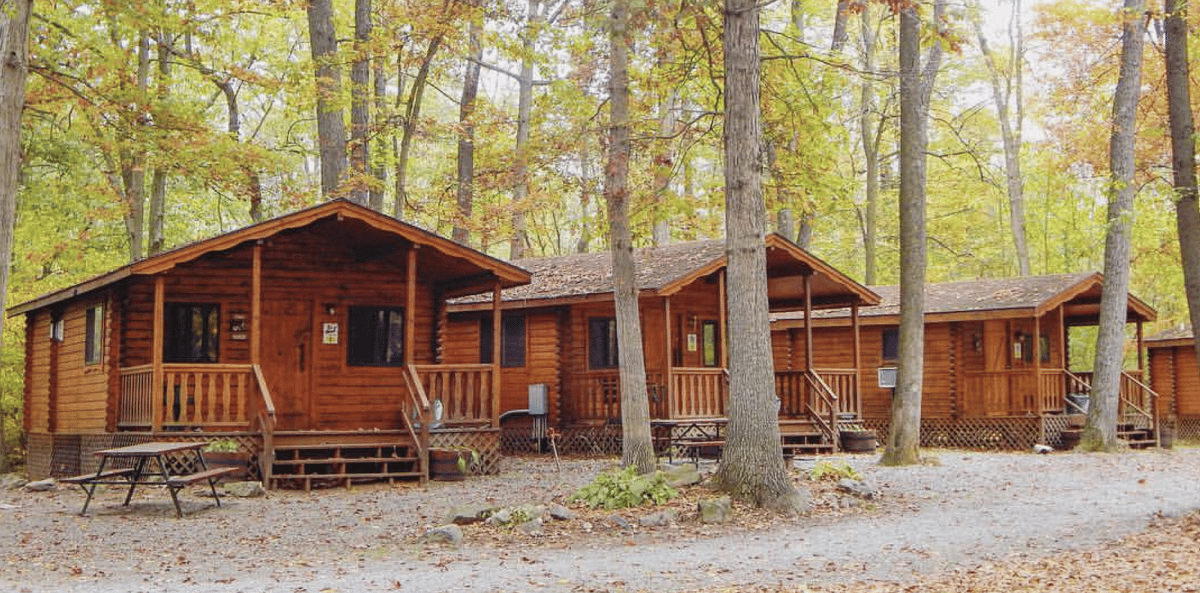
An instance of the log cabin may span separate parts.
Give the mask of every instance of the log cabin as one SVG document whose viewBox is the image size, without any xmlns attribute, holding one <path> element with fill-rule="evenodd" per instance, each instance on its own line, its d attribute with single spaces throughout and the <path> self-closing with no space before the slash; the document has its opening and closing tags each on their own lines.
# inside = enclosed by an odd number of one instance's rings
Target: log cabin
<svg viewBox="0 0 1200 593">
<path fill-rule="evenodd" d="M 1097 272 L 928 284 L 925 293 L 925 343 L 921 438 L 921 446 L 1024 450 L 1036 444 L 1073 448 L 1079 415 L 1089 398 L 1091 373 L 1071 368 L 1071 329 L 1097 325 L 1103 277 Z M 850 344 L 857 332 L 861 345 L 862 424 L 885 435 L 890 421 L 895 366 L 898 358 L 899 292 L 897 286 L 871 287 L 883 299 L 880 305 L 862 310 L 859 331 L 854 332 L 849 310 L 819 311 L 809 323 L 800 315 L 788 312 L 775 314 L 772 320 L 773 350 L 777 365 L 806 365 L 809 354 L 815 366 L 837 366 L 850 362 Z M 1121 437 L 1144 445 L 1153 444 L 1157 430 L 1156 393 L 1143 381 L 1141 349 L 1143 323 L 1155 320 L 1155 310 L 1131 294 L 1127 304 L 1127 321 L 1135 325 L 1138 345 L 1137 368 L 1124 372 L 1121 381 Z"/>
<path fill-rule="evenodd" d="M 153 440 L 232 440 L 252 460 L 251 469 L 269 485 L 311 485 L 316 481 L 348 484 L 357 479 L 425 478 L 430 447 L 469 447 L 479 452 L 485 472 L 498 460 L 499 375 L 495 364 L 440 365 L 435 348 L 435 321 L 446 299 L 488 291 L 500 324 L 498 291 L 529 282 L 528 272 L 419 228 L 343 200 L 336 200 L 165 252 L 11 308 L 8 314 L 26 319 L 24 403 L 30 474 L 35 477 L 68 475 L 88 470 L 95 450 Z"/>
<path fill-rule="evenodd" d="M 1197 363 L 1193 334 L 1190 327 L 1185 326 L 1162 331 L 1145 339 L 1150 377 L 1150 385 L 1160 397 L 1160 408 L 1165 431 L 1174 430 L 1174 436 L 1179 439 L 1200 440 L 1200 367 Z"/>
<path fill-rule="evenodd" d="M 562 437 L 555 447 L 581 453 L 620 452 L 620 394 L 610 252 L 521 260 L 514 264 L 531 272 L 532 283 L 501 291 L 504 322 L 497 333 L 489 302 L 479 296 L 451 300 L 440 334 L 443 361 L 457 365 L 492 362 L 491 353 L 500 344 L 502 436 L 506 450 L 524 450 L 543 441 L 548 427 Z M 720 239 L 637 249 L 634 254 L 652 426 L 661 443 L 699 433 L 716 437 L 724 423 L 727 401 L 725 243 Z M 776 372 L 784 450 L 830 450 L 836 447 L 839 423 L 856 420 L 859 409 L 857 369 L 853 355 L 837 368 L 783 367 Z M 831 307 L 846 307 L 853 311 L 878 302 L 878 296 L 777 233 L 766 236 L 769 305 L 775 309 L 799 309 L 802 313 Z"/>
</svg>

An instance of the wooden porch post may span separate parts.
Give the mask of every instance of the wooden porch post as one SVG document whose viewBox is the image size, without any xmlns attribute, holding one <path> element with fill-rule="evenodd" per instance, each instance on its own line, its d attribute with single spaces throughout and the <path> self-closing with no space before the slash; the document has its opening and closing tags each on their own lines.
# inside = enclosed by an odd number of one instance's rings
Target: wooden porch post
<svg viewBox="0 0 1200 593">
<path fill-rule="evenodd" d="M 805 347 L 806 355 L 806 370 L 810 371 L 814 369 L 813 360 L 813 342 L 812 319 L 811 280 L 811 273 L 803 275 L 803 285 L 805 296 L 805 319 L 806 343 Z"/>
<path fill-rule="evenodd" d="M 417 259 L 418 250 L 421 246 L 413 244 L 407 252 L 406 277 L 406 313 L 404 317 L 404 350 L 406 363 L 415 364 L 415 329 L 416 307 Z"/>
<path fill-rule="evenodd" d="M 854 385 L 855 395 L 854 400 L 856 409 L 843 411 L 855 413 L 856 417 L 861 417 L 862 410 L 861 373 L 861 344 L 859 310 L 859 303 L 856 301 L 851 304 L 851 313 L 853 337 L 853 365 L 855 370 L 854 381 Z"/>
<path fill-rule="evenodd" d="M 501 378 L 500 372 L 502 351 L 501 346 L 503 338 L 502 333 L 501 304 L 501 284 L 498 278 L 493 287 L 492 320 L 493 325 L 492 332 L 493 337 L 492 344 L 492 380 L 491 384 L 492 398 L 492 426 L 499 429 Z"/>
<path fill-rule="evenodd" d="M 727 322 L 727 313 L 726 270 L 722 269 L 718 276 L 719 302 L 719 316 L 720 320 L 719 329 L 719 366 L 723 369 L 727 369 L 728 365 L 728 347 L 726 330 Z"/>
<path fill-rule="evenodd" d="M 663 299 L 665 343 L 664 345 L 666 352 L 664 368 L 664 384 L 662 387 L 662 396 L 666 398 L 666 419 L 670 419 L 674 418 L 674 410 L 672 405 L 673 397 L 672 389 L 673 383 L 673 359 L 671 349 L 672 326 L 671 317 L 670 297 L 666 295 Z"/>
<path fill-rule="evenodd" d="M 262 242 L 258 241 L 252 249 L 252 270 L 250 304 L 251 326 L 250 359 L 251 365 L 260 365 L 262 336 L 261 331 L 262 308 L 261 297 L 262 288 L 261 284 L 262 268 Z"/>
<path fill-rule="evenodd" d="M 164 410 L 163 399 L 167 393 L 164 381 L 163 359 L 165 300 L 165 278 L 161 273 L 155 277 L 154 294 L 154 309 L 152 337 L 152 381 L 153 389 L 151 397 L 152 409 L 152 416 L 151 429 L 153 433 L 161 430 Z"/>
<path fill-rule="evenodd" d="M 1146 382 L 1146 379 L 1144 373 L 1144 344 L 1143 323 L 1140 319 L 1136 324 L 1137 356 L 1137 367 L 1140 374 L 1139 380 Z"/>
<path fill-rule="evenodd" d="M 1043 385 L 1041 381 L 1042 376 L 1041 371 L 1041 360 L 1042 356 L 1041 349 L 1040 331 L 1041 327 L 1040 322 L 1041 317 L 1035 315 L 1034 319 L 1033 340 L 1033 354 L 1035 381 L 1034 384 L 1035 388 L 1034 392 L 1035 396 L 1034 411 L 1036 416 L 1041 417 L 1044 411 L 1043 398 Z"/>
</svg>

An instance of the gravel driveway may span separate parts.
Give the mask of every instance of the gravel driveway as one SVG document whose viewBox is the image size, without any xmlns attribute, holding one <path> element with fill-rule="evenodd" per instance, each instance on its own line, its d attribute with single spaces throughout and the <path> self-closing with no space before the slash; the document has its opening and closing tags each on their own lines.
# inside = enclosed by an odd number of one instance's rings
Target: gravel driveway
<svg viewBox="0 0 1200 593">
<path fill-rule="evenodd" d="M 415 544 L 417 536 L 457 505 L 480 501 L 498 505 L 550 500 L 585 483 L 612 460 L 570 460 L 557 472 L 549 459 L 508 459 L 504 475 L 473 478 L 463 483 L 431 483 L 429 487 L 370 485 L 308 493 L 277 490 L 265 499 L 227 500 L 226 507 L 211 510 L 211 500 L 184 494 L 188 517 L 175 521 L 167 494 L 153 490 L 139 494 L 131 508 L 120 507 L 120 492 L 104 492 L 87 518 L 75 515 L 83 499 L 78 489 L 61 488 L 48 493 L 0 492 L 0 590 L 29 591 L 331 592 L 336 591 L 686 591 L 752 583 L 787 587 L 867 580 L 899 581 L 956 567 L 968 567 L 1020 553 L 1048 555 L 1095 545 L 1143 530 L 1156 515 L 1176 517 L 1200 509 L 1200 448 L 1111 454 L 1006 454 L 935 451 L 936 464 L 902 468 L 877 467 L 875 456 L 825 457 L 819 461 L 847 462 L 883 492 L 879 511 L 785 519 L 755 530 L 675 526 L 623 537 L 582 537 L 546 542 L 514 532 L 497 539 L 472 538 L 460 549 L 428 548 Z M 798 470 L 810 468 L 816 460 L 796 460 Z"/>
</svg>

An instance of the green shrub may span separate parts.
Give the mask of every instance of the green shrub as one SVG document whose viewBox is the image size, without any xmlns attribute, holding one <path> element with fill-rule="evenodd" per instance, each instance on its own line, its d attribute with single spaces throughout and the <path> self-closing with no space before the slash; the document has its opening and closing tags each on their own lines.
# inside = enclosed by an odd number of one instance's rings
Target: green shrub
<svg viewBox="0 0 1200 593">
<path fill-rule="evenodd" d="M 648 503 L 656 505 L 664 504 L 678 495 L 677 491 L 668 484 L 662 472 L 638 476 L 633 465 L 619 470 L 602 473 L 591 483 L 579 489 L 567 499 L 568 503 L 581 502 L 593 509 L 602 507 L 609 510 L 636 507 Z"/>
<path fill-rule="evenodd" d="M 859 473 L 847 463 L 835 464 L 823 461 L 815 465 L 808 473 L 810 479 L 816 481 L 837 481 L 846 478 L 857 480 L 862 479 Z"/>
</svg>

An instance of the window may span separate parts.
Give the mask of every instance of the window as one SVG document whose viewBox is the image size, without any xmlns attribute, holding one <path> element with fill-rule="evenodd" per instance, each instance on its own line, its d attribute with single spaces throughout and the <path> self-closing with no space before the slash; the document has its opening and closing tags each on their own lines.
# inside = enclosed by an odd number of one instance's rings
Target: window
<svg viewBox="0 0 1200 593">
<path fill-rule="evenodd" d="M 353 366 L 402 366 L 404 362 L 404 318 L 402 309 L 371 307 L 350 307 L 347 346 L 347 363 Z"/>
<path fill-rule="evenodd" d="M 898 328 L 890 328 L 884 330 L 882 336 L 882 359 L 885 361 L 891 361 L 898 360 L 899 356 L 899 343 Z"/>
<path fill-rule="evenodd" d="M 524 367 L 526 359 L 526 317 L 522 315 L 502 315 L 501 320 L 503 338 L 501 344 L 501 367 L 507 368 Z M 491 316 L 480 319 L 480 361 L 484 364 L 492 364 L 493 340 L 493 326 Z"/>
<path fill-rule="evenodd" d="M 50 322 L 49 333 L 50 339 L 57 342 L 62 342 L 64 338 L 64 322 L 59 312 L 52 315 Z"/>
<path fill-rule="evenodd" d="M 104 311 L 102 303 L 87 308 L 85 316 L 85 365 L 97 364 L 101 361 L 103 345 L 103 333 L 102 329 L 104 316 Z"/>
<path fill-rule="evenodd" d="M 719 339 L 716 321 L 707 320 L 702 323 L 702 364 L 707 367 L 714 367 L 718 366 L 718 355 Z"/>
<path fill-rule="evenodd" d="M 1048 335 L 1043 333 L 1039 337 L 1040 359 L 1040 363 L 1051 363 L 1051 353 L 1050 340 Z"/>
<path fill-rule="evenodd" d="M 219 328 L 220 308 L 218 304 L 186 303 L 167 303 L 165 310 L 163 356 L 164 362 L 216 363 L 219 359 Z"/>
<path fill-rule="evenodd" d="M 589 367 L 594 369 L 605 368 L 614 368 L 618 366 L 617 351 L 617 335 L 615 318 L 589 318 L 588 323 L 589 340 L 588 345 Z"/>
</svg>

